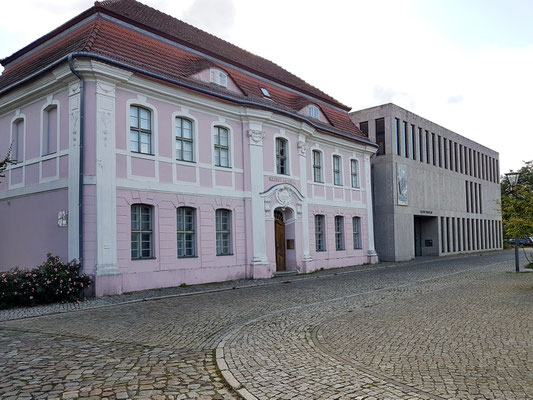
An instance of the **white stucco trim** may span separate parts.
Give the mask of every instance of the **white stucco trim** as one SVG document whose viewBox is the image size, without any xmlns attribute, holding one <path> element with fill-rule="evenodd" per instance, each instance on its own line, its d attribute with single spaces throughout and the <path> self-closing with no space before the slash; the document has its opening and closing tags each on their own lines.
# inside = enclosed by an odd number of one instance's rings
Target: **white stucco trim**
<svg viewBox="0 0 533 400">
<path fill-rule="evenodd" d="M 291 141 L 287 134 L 286 134 L 285 130 L 280 130 L 280 132 L 275 134 L 272 136 L 273 154 L 273 174 L 280 177 L 291 177 L 293 169 L 292 168 L 292 150 L 293 152 Z M 287 145 L 287 164 L 288 174 L 279 174 L 277 171 L 277 162 L 276 141 L 278 138 L 286 141 Z"/>
</svg>

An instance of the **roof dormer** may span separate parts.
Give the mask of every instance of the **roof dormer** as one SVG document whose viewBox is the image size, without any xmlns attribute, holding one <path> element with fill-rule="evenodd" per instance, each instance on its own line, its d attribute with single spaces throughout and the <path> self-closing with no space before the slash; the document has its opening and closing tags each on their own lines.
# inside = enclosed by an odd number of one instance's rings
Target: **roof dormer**
<svg viewBox="0 0 533 400">
<path fill-rule="evenodd" d="M 200 80 L 206 83 L 209 83 L 236 93 L 240 94 L 244 94 L 243 92 L 236 83 L 231 77 L 228 72 L 220 68 L 213 66 L 202 70 L 190 76 L 191 78 Z"/>
<path fill-rule="evenodd" d="M 302 108 L 299 112 L 299 114 L 304 115 L 307 117 L 317 120 L 324 123 L 330 124 L 330 122 L 324 114 L 318 105 L 314 104 L 309 104 Z"/>
</svg>

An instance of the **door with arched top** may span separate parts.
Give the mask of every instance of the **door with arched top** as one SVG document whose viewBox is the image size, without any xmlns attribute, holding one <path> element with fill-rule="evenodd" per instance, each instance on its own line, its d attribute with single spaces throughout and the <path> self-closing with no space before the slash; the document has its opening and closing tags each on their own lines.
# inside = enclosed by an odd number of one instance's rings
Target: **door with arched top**
<svg viewBox="0 0 533 400">
<path fill-rule="evenodd" d="M 275 228 L 275 239 L 276 261 L 276 271 L 282 271 L 286 270 L 286 258 L 285 235 L 285 225 L 283 213 L 281 211 L 275 210 L 274 214 Z"/>
</svg>

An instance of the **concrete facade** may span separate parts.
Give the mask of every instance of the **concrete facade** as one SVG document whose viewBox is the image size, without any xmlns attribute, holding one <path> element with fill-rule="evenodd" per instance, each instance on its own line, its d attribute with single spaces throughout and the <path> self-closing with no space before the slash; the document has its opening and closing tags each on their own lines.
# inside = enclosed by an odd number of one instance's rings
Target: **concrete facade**
<svg viewBox="0 0 533 400">
<path fill-rule="evenodd" d="M 373 197 L 375 216 L 375 235 L 376 249 L 381 260 L 388 261 L 408 260 L 420 255 L 442 255 L 502 248 L 502 232 L 500 207 L 499 162 L 498 153 L 402 108 L 390 103 L 350 113 L 351 120 L 368 134 L 369 138 L 379 144 L 378 153 L 372 157 Z"/>
</svg>

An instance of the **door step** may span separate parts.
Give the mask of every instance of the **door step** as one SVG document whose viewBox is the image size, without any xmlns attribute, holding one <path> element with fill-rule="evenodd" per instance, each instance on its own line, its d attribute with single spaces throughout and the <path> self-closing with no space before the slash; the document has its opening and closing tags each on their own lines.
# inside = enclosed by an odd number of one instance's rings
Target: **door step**
<svg viewBox="0 0 533 400">
<path fill-rule="evenodd" d="M 293 276 L 297 275 L 297 271 L 293 270 L 289 271 L 277 271 L 274 273 L 274 277 L 282 277 Z"/>
</svg>

